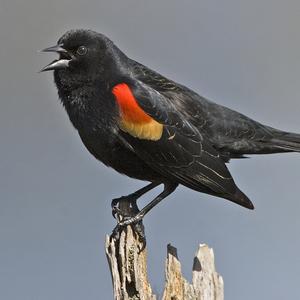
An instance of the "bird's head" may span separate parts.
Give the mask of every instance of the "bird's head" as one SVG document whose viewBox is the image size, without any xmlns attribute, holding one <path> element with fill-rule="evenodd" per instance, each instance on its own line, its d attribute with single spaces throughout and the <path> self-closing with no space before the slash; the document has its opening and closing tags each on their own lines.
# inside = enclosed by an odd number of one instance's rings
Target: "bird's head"
<svg viewBox="0 0 300 300">
<path fill-rule="evenodd" d="M 99 77 L 103 79 L 115 71 L 115 65 L 118 60 L 116 57 L 120 57 L 121 52 L 108 38 L 101 34 L 93 31 L 80 29 L 81 30 L 71 30 L 67 32 L 58 40 L 57 45 L 42 50 L 42 52 L 55 52 L 59 54 L 59 58 L 53 61 L 42 69 L 41 72 L 54 70 L 55 76 L 62 80 L 82 82 L 88 82 Z"/>
</svg>

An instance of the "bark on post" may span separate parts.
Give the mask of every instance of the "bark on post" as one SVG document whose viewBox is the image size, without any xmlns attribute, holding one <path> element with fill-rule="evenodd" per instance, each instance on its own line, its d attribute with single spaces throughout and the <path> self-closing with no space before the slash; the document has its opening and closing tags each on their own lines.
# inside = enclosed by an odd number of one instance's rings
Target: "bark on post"
<svg viewBox="0 0 300 300">
<path fill-rule="evenodd" d="M 121 233 L 120 238 L 116 239 L 106 236 L 106 253 L 111 272 L 114 296 L 114 300 L 132 300 L 136 299 L 147 300 L 158 300 L 157 296 L 153 294 L 147 273 L 147 248 L 141 249 L 143 245 L 129 225 Z M 183 276 L 181 272 L 181 265 L 177 256 L 177 249 L 168 244 L 167 253 L 167 257 L 165 267 L 165 286 L 162 299 L 165 300 L 224 300 L 224 293 L 223 278 L 215 271 L 214 255 L 213 250 L 206 245 L 200 245 L 198 250 L 194 258 L 193 268 L 192 283 L 189 283 Z"/>
</svg>

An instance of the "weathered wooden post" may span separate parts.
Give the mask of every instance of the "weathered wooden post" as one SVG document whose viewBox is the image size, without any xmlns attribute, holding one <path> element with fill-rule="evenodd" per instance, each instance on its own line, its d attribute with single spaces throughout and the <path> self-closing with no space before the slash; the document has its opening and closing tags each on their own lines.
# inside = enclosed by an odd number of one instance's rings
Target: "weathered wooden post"
<svg viewBox="0 0 300 300">
<path fill-rule="evenodd" d="M 148 300 L 158 300 L 157 296 L 153 294 L 147 273 L 147 249 L 135 233 L 131 226 L 127 226 L 121 233 L 119 237 L 115 238 L 107 236 L 105 247 L 112 278 L 114 298 L 116 300 L 131 300 L 135 299 Z M 223 278 L 215 271 L 214 252 L 206 245 L 200 245 L 194 258 L 192 280 L 190 284 L 183 276 L 181 272 L 181 266 L 177 254 L 177 249 L 169 244 L 167 250 L 167 257 L 165 265 L 165 285 L 162 300 L 224 300 L 224 291 Z"/>
</svg>

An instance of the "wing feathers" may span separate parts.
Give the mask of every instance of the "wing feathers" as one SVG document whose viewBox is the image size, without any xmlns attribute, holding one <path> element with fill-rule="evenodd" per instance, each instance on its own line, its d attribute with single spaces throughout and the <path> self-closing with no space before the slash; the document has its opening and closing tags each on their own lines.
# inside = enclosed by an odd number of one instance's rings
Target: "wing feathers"
<svg viewBox="0 0 300 300">
<path fill-rule="evenodd" d="M 143 83 L 135 80 L 133 83 L 128 85 L 135 100 L 140 109 L 158 124 L 162 126 L 162 133 L 159 139 L 150 138 L 144 139 L 141 136 L 148 137 L 141 128 L 138 132 L 135 127 L 126 126 L 125 130 L 121 127 L 124 132 L 123 137 L 129 143 L 136 154 L 154 169 L 171 180 L 182 184 L 193 189 L 225 198 L 236 202 L 240 201 L 235 196 L 238 190 L 224 162 L 217 151 L 212 146 L 209 141 L 200 133 L 198 129 L 187 120 L 165 96 Z M 150 132 L 156 132 L 151 126 Z M 147 125 L 142 125 L 150 128 L 148 122 Z"/>
</svg>

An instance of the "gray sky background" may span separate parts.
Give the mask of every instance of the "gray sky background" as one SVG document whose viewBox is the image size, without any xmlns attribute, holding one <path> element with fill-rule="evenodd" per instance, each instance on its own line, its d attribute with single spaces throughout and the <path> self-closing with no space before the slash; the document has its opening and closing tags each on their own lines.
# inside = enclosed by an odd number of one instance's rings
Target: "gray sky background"
<svg viewBox="0 0 300 300">
<path fill-rule="evenodd" d="M 291 0 L 228 0 L 224 1 L 134 0 L 114 1 L 54 0 L 50 1 L 30 0 L 1 0 L 0 5 L 0 139 L 0 298 L 7 300 L 47 300 L 112 299 L 111 281 L 104 252 L 104 237 L 115 225 L 110 208 L 110 200 L 141 187 L 144 183 L 124 177 L 98 163 L 85 149 L 58 100 L 51 73 L 38 75 L 38 70 L 53 59 L 53 55 L 38 54 L 36 50 L 53 45 L 66 30 L 73 28 L 90 28 L 106 34 L 129 56 L 217 102 L 237 110 L 257 120 L 281 129 L 300 132 L 300 106 L 299 97 L 300 75 L 300 2 Z M 160 293 L 164 279 L 163 269 L 167 242 L 177 246 L 185 275 L 191 279 L 192 257 L 199 243 L 208 243 L 215 251 L 217 268 L 225 280 L 225 299 L 236 300 L 269 299 L 300 299 L 300 242 L 299 193 L 300 157 L 297 153 L 256 157 L 246 160 L 232 162 L 229 167 L 239 186 L 254 202 L 256 210 L 252 212 L 225 201 L 181 187 L 145 218 L 149 255 L 149 270 L 153 288 Z"/>
</svg>

